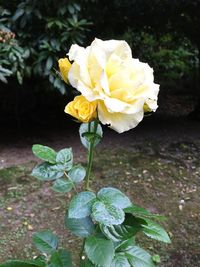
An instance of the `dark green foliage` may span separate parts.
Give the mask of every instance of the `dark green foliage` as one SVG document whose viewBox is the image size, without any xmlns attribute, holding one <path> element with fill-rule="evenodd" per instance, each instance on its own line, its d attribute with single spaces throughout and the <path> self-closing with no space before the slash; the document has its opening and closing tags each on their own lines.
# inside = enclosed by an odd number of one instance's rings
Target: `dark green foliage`
<svg viewBox="0 0 200 267">
<path fill-rule="evenodd" d="M 54 181 L 52 188 L 55 192 L 65 193 L 71 191 L 71 190 L 73 187 L 73 183 L 70 181 L 63 179 L 56 179 L 58 180 Z"/>
<path fill-rule="evenodd" d="M 46 1 L 33 0 L 7 1 L 3 0 L 1 4 L 0 11 L 1 16 L 0 23 L 0 31 L 15 33 L 16 37 L 4 43 L 0 41 L 0 83 L 9 81 L 8 87 L 16 88 L 16 79 L 26 90 L 31 81 L 31 88 L 34 92 L 39 89 L 41 91 L 57 88 L 63 94 L 72 95 L 76 92 L 61 80 L 58 71 L 57 60 L 61 57 L 65 57 L 72 43 L 77 43 L 86 46 L 96 37 L 104 39 L 126 39 L 133 49 L 133 57 L 137 58 L 153 67 L 157 83 L 161 84 L 161 94 L 165 94 L 165 88 L 175 92 L 199 95 L 198 91 L 199 85 L 200 55 L 199 17 L 200 0 L 190 1 L 177 0 L 172 2 L 168 0 L 155 0 L 151 1 L 145 0 L 138 1 L 120 0 L 98 0 Z M 32 110 L 26 107 L 32 115 Z M 31 102 L 35 109 L 36 104 Z M 25 105 L 23 101 L 23 109 Z"/>
<path fill-rule="evenodd" d="M 58 245 L 58 239 L 52 232 L 48 231 L 40 231 L 42 232 L 35 233 L 33 236 L 33 242 L 36 247 L 41 253 L 45 253 L 50 254 L 56 250 Z"/>
<path fill-rule="evenodd" d="M 72 267 L 71 258 L 71 257 L 68 251 L 64 250 L 65 249 L 61 249 L 59 250 L 54 252 L 51 256 L 50 261 L 50 265 L 49 263 L 48 267 Z"/>
<path fill-rule="evenodd" d="M 137 246 L 132 246 L 132 247 L 128 249 L 125 253 L 126 256 L 128 260 L 131 265 L 131 266 L 138 267 L 154 267 L 155 265 L 152 259 L 151 255 L 144 250 Z"/>
<path fill-rule="evenodd" d="M 142 232 L 148 236 L 149 237 L 153 239 L 167 243 L 171 243 L 170 239 L 168 235 L 164 229 L 158 224 L 150 220 L 146 219 L 144 225 L 142 225 Z"/>
<path fill-rule="evenodd" d="M 113 205 L 119 208 L 123 209 L 129 207 L 131 204 L 131 202 L 128 197 L 119 190 L 114 188 L 108 187 L 100 190 L 97 195 L 98 199 L 103 202 L 108 204 Z"/>
<path fill-rule="evenodd" d="M 63 171 L 67 171 L 71 170 L 71 169 L 73 165 L 73 158 L 72 149 L 70 148 L 65 148 L 67 149 L 63 149 L 58 152 L 56 156 L 56 161 L 57 165 L 59 165 L 61 169 L 65 170 Z"/>
<path fill-rule="evenodd" d="M 70 170 L 68 174 L 69 177 L 72 181 L 76 183 L 80 182 L 85 178 L 86 172 L 85 168 L 80 165 L 77 165 L 72 168 Z"/>
<path fill-rule="evenodd" d="M 124 221 L 125 215 L 122 209 L 119 208 L 113 205 L 108 203 L 104 203 L 100 201 L 95 201 L 94 205 L 92 207 L 92 215 L 95 221 L 96 220 L 98 222 L 108 226 L 111 225 L 116 225 L 120 224 Z"/>
<path fill-rule="evenodd" d="M 93 234 L 95 230 L 95 226 L 92 220 L 89 216 L 87 217 L 77 219 L 73 218 L 69 218 L 68 216 L 68 212 L 67 211 L 65 218 L 65 225 L 71 232 L 77 236 L 82 237 L 87 237 Z"/>
<path fill-rule="evenodd" d="M 113 243 L 109 240 L 102 238 L 98 238 L 93 236 L 86 238 L 85 246 L 85 250 L 86 254 L 91 262 L 95 264 L 95 265 L 99 265 L 103 267 L 107 267 L 110 266 L 111 263 L 113 258 L 114 258 L 114 248 Z"/>
<path fill-rule="evenodd" d="M 85 191 L 78 194 L 73 197 L 70 203 L 69 210 L 69 215 L 68 213 L 69 218 L 73 218 L 77 219 L 80 218 L 84 218 L 90 215 L 92 210 L 92 206 L 96 198 L 95 194 L 93 192 L 89 192 Z"/>
<path fill-rule="evenodd" d="M 178 32 L 181 36 L 185 35 L 191 40 L 199 44 L 199 31 L 198 27 L 200 18 L 199 15 L 200 1 L 198 0 L 193 1 L 177 0 L 173 1 L 167 0 L 154 0 L 150 1 L 146 0 L 113 0 L 109 1 L 103 0 L 81 0 L 80 3 L 87 6 L 87 9 L 84 9 L 84 14 L 93 21 L 93 17 L 96 18 L 94 26 L 95 32 L 99 35 L 108 37 L 111 35 L 115 36 L 124 33 L 130 28 L 134 31 L 143 30 L 146 32 L 163 33 L 170 32 L 173 34 Z"/>
<path fill-rule="evenodd" d="M 72 43 L 82 44 L 86 39 L 86 35 L 91 41 L 94 37 L 107 38 L 124 38 L 131 43 L 134 56 L 149 62 L 156 70 L 159 76 L 166 75 L 170 79 L 180 79 L 190 71 L 196 67 L 191 61 L 198 61 L 198 57 L 195 46 L 200 47 L 199 39 L 200 40 L 198 27 L 199 23 L 199 17 L 198 12 L 200 5 L 200 1 L 187 1 L 177 0 L 172 3 L 168 0 L 162 1 L 158 0 L 150 1 L 145 0 L 139 1 L 118 1 L 114 0 L 110 1 L 91 0 L 73 1 L 68 2 L 62 1 L 56 2 L 52 0 L 47 2 L 37 0 L 16 1 L 8 4 L 5 0 L 1 8 L 2 18 L 0 21 L 0 28 L 5 31 L 10 30 L 16 34 L 16 40 L 12 39 L 7 43 L 0 43 L 4 62 L 2 66 L 6 69 L 11 70 L 11 64 L 13 56 L 16 58 L 14 66 L 12 66 L 12 72 L 18 79 L 21 83 L 24 75 L 34 75 L 48 78 L 51 83 L 63 93 L 65 92 L 65 85 L 56 74 L 53 68 L 57 69 L 57 58 L 64 57 Z M 9 76 L 9 72 L 5 73 L 5 70 L 1 70 L 2 76 Z M 88 34 L 89 28 L 93 30 Z M 88 18 L 83 20 L 81 17 Z"/>
<path fill-rule="evenodd" d="M 57 2 L 53 1 L 25 0 L 27 1 L 20 1 L 17 3 L 13 0 L 11 4 L 4 3 L 0 10 L 3 15 L 0 21 L 0 30 L 7 31 L 5 32 L 11 31 L 16 34 L 16 40 L 12 38 L 11 41 L 4 43 L 0 41 L 1 60 L 2 67 L 11 71 L 13 76 L 17 77 L 20 84 L 22 84 L 22 78 L 28 75 L 32 77 L 41 77 L 49 80 L 53 86 L 61 91 L 61 93 L 65 93 L 65 85 L 56 73 L 55 69 L 58 69 L 57 63 L 58 57 L 65 57 L 66 54 L 71 44 L 76 43 L 81 44 L 85 38 L 85 34 L 89 27 L 90 23 L 85 19 L 81 19 L 80 13 L 81 9 L 80 5 L 72 1 L 69 3 L 62 1 Z M 1 78 L 4 74 L 4 77 L 12 74 L 0 69 L 1 80 L 5 82 L 7 78 Z"/>
<path fill-rule="evenodd" d="M 84 248 L 88 260 L 81 262 L 82 266 L 94 266 L 117 267 L 123 266 L 149 267 L 153 267 L 155 261 L 146 251 L 135 245 L 135 236 L 140 232 L 153 239 L 170 244 L 170 239 L 167 233 L 158 223 L 152 220 L 160 220 L 164 217 L 152 213 L 132 203 L 126 195 L 119 190 L 111 187 L 101 188 L 97 194 L 89 191 L 85 191 L 78 193 L 71 199 L 68 210 L 65 217 L 65 225 L 75 236 L 86 238 Z M 52 187 L 54 191 L 63 193 L 71 190 L 76 183 L 82 181 L 86 174 L 85 169 L 79 165 L 73 166 L 73 155 L 71 149 L 63 149 L 57 152 L 48 147 L 40 145 L 33 145 L 33 151 L 36 156 L 46 161 L 33 170 L 33 175 L 42 180 L 55 180 Z M 58 239 L 50 232 L 44 231 L 35 234 L 33 238 L 36 247 L 42 252 L 48 253 L 52 254 L 50 267 L 57 267 L 63 266 L 64 262 L 68 260 L 67 254 L 63 254 L 57 251 Z M 94 136 L 92 134 L 87 141 L 89 145 L 93 140 Z M 88 132 L 88 125 L 84 124 L 80 127 Z M 58 177 L 67 173 L 65 179 Z M 46 166 L 45 171 L 41 170 L 41 166 Z M 64 258 L 60 258 L 62 254 Z"/>
<path fill-rule="evenodd" d="M 125 255 L 121 254 L 116 254 L 111 264 L 111 267 L 130 267 L 130 265 Z"/>
<path fill-rule="evenodd" d="M 200 0 L 190 1 L 178 0 L 174 1 L 166 0 L 143 0 L 139 1 L 135 0 L 113 0 L 109 1 L 103 0 L 82 0 L 81 3 L 86 3 L 88 8 L 83 10 L 85 15 L 92 21 L 95 16 L 95 22 L 92 29 L 99 38 L 108 39 L 114 38 L 127 40 L 130 44 L 133 52 L 133 57 L 138 58 L 142 61 L 148 63 L 155 71 L 155 75 L 157 83 L 161 84 L 161 93 L 165 94 L 165 88 L 180 94 L 186 93 L 200 95 L 199 91 L 200 67 L 200 34 L 199 30 L 200 18 L 199 14 L 200 4 Z"/>
<path fill-rule="evenodd" d="M 27 48 L 22 47 L 16 39 L 14 39 L 15 34 L 9 31 L 1 29 L 1 22 L 0 25 L 0 82 L 8 83 L 8 77 L 10 76 L 14 76 L 17 78 L 18 82 L 20 85 L 23 83 L 23 79 L 25 75 L 29 76 L 31 70 L 30 67 L 26 67 L 27 61 L 27 59 L 30 55 L 30 50 Z"/>
<path fill-rule="evenodd" d="M 59 178 L 63 176 L 64 175 L 64 171 L 57 169 L 57 165 L 53 165 L 49 163 L 45 162 L 35 167 L 32 172 L 32 175 L 38 179 L 44 181 L 54 180 Z"/>
<path fill-rule="evenodd" d="M 196 74 L 196 71 L 198 67 L 198 51 L 194 44 L 187 38 L 179 35 L 175 33 L 156 34 L 151 32 L 150 33 L 143 31 L 133 31 L 130 27 L 122 38 L 126 40 L 131 45 L 133 52 L 133 57 L 138 57 L 141 61 L 146 62 L 153 68 L 158 81 L 163 85 L 177 89 L 178 85 L 181 79 L 192 82 Z"/>
</svg>

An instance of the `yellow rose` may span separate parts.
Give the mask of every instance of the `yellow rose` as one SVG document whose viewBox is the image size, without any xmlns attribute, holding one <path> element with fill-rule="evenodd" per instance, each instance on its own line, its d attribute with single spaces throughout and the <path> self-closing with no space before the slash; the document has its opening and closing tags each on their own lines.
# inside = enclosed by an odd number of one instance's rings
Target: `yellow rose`
<svg viewBox="0 0 200 267">
<path fill-rule="evenodd" d="M 72 45 L 68 54 L 69 60 L 73 62 L 68 74 L 69 83 L 79 91 L 89 102 L 97 100 L 98 104 L 97 108 L 99 120 L 104 124 L 108 124 L 113 129 L 120 133 L 121 133 L 137 126 L 139 122 L 143 119 L 144 113 L 144 106 L 150 110 L 155 111 L 157 108 L 157 97 L 159 90 L 159 85 L 154 83 L 153 69 L 147 64 L 141 62 L 137 59 L 132 58 L 132 53 L 128 44 L 124 41 L 111 40 L 105 41 L 95 39 L 90 46 L 84 48 L 77 45 Z"/>
<path fill-rule="evenodd" d="M 58 63 L 61 75 L 63 79 L 67 84 L 68 81 L 68 73 L 71 67 L 71 64 L 67 58 L 62 58 L 58 60 Z"/>
<path fill-rule="evenodd" d="M 87 123 L 88 122 L 92 121 L 97 115 L 96 108 L 97 110 L 97 101 L 95 101 L 89 102 L 84 96 L 80 95 L 78 96 L 76 96 L 72 102 L 68 103 L 68 104 L 65 108 L 65 112 L 78 119 L 79 121 Z"/>
</svg>

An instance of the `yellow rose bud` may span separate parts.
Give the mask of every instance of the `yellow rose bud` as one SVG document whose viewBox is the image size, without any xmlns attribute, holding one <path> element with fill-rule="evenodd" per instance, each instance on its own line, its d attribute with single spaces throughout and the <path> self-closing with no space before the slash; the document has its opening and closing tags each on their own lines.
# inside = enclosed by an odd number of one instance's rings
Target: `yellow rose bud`
<svg viewBox="0 0 200 267">
<path fill-rule="evenodd" d="M 79 121 L 87 123 L 88 122 L 92 121 L 97 115 L 96 108 L 97 110 L 97 101 L 89 102 L 84 96 L 80 95 L 78 96 L 76 96 L 72 102 L 68 103 L 68 104 L 65 108 L 65 113 L 69 114 L 74 117 L 78 119 Z"/>
<path fill-rule="evenodd" d="M 68 81 L 68 73 L 71 67 L 71 64 L 67 58 L 62 58 L 58 60 L 59 67 L 61 75 L 63 79 L 67 84 Z"/>
</svg>

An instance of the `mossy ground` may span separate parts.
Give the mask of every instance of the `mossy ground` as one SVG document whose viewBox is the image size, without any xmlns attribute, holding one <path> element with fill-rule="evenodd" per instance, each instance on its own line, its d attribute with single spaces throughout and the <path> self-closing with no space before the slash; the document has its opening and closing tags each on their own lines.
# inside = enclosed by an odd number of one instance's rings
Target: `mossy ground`
<svg viewBox="0 0 200 267">
<path fill-rule="evenodd" d="M 98 189 L 103 186 L 112 186 L 117 187 L 124 192 L 136 203 L 151 211 L 165 215 L 168 220 L 162 223 L 168 231 L 173 243 L 169 245 L 162 244 L 140 236 L 137 239 L 139 244 L 146 247 L 153 254 L 159 254 L 161 257 L 161 262 L 159 266 L 166 267 L 196 267 L 200 266 L 200 229 L 199 225 L 200 211 L 199 207 L 200 165 L 199 153 L 200 151 L 199 141 L 150 142 L 144 140 L 131 144 L 118 146 L 114 148 L 103 146 L 98 146 L 95 156 L 93 172 L 96 178 L 93 187 L 94 189 Z M 44 229 L 51 229 L 60 236 L 61 244 L 63 244 L 73 252 L 75 260 L 78 256 L 78 250 L 77 239 L 72 236 L 64 227 L 64 216 L 70 196 L 57 194 L 51 191 L 49 183 L 42 183 L 30 176 L 31 169 L 37 163 L 33 161 L 28 161 L 27 163 L 0 169 L 0 262 L 12 258 L 26 258 L 34 256 L 36 252 L 31 243 L 31 237 L 33 232 Z M 82 151 L 77 150 L 77 157 L 83 161 L 84 156 Z"/>
</svg>

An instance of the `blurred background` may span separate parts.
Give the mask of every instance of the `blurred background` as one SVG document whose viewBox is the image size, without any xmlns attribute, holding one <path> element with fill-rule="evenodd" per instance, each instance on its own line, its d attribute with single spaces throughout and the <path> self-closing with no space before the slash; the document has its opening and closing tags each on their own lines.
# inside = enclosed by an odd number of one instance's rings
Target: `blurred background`
<svg viewBox="0 0 200 267">
<path fill-rule="evenodd" d="M 198 119 L 200 106 L 200 64 L 199 60 L 200 50 L 199 22 L 200 16 L 200 1 L 177 0 L 173 1 L 165 0 L 155 0 L 151 1 L 143 0 L 114 0 L 106 1 L 102 0 L 60 1 L 49 0 L 45 1 L 34 0 L 18 1 L 8 1 L 2 0 L 0 8 L 1 17 L 0 22 L 0 118 L 1 126 L 19 128 L 34 125 L 60 124 L 66 117 L 63 113 L 64 106 L 73 96 L 74 91 L 61 81 L 56 71 L 58 70 L 57 61 L 60 57 L 64 57 L 73 43 L 85 46 L 90 44 L 95 37 L 103 39 L 125 39 L 130 45 L 133 52 L 133 57 L 138 58 L 144 62 L 148 62 L 155 72 L 155 81 L 161 85 L 159 100 L 159 109 L 155 116 L 188 117 L 192 119 Z"/>
<path fill-rule="evenodd" d="M 128 194 L 134 202 L 153 212 L 166 215 L 167 221 L 163 223 L 173 241 L 171 245 L 158 244 L 140 237 L 140 244 L 145 246 L 152 254 L 159 254 L 161 259 L 160 267 L 200 267 L 200 220 L 199 200 L 200 190 L 200 76 L 200 0 L 73 0 L 69 1 L 61 0 L 0 0 L 0 7 L 0 262 L 10 258 L 32 258 L 36 253 L 31 244 L 32 232 L 50 228 L 60 236 L 61 241 L 73 251 L 76 262 L 79 241 L 73 237 L 63 226 L 63 217 L 70 194 L 64 197 L 51 191 L 49 184 L 42 184 L 29 174 L 37 162 L 31 151 L 32 144 L 38 143 L 50 146 L 57 150 L 66 147 L 73 147 L 75 161 L 85 164 L 86 152 L 81 146 L 78 134 L 79 125 L 63 112 L 65 105 L 72 100 L 75 92 L 73 88 L 66 85 L 58 76 L 58 58 L 65 57 L 72 43 L 88 46 L 95 37 L 102 39 L 122 39 L 127 41 L 132 49 L 133 57 L 149 64 L 154 69 L 155 81 L 160 84 L 159 107 L 155 114 L 144 119 L 135 129 L 120 135 L 104 127 L 104 138 L 95 155 L 94 174 L 98 178 L 93 188 L 97 189 L 103 186 L 115 186 Z"/>
</svg>

